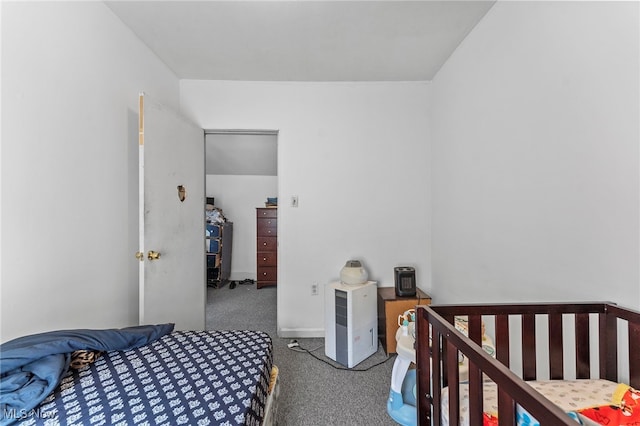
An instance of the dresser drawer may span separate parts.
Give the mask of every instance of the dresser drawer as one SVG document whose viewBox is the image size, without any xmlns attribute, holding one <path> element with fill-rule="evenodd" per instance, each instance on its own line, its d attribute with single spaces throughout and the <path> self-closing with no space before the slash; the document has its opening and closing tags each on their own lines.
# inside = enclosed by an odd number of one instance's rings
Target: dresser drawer
<svg viewBox="0 0 640 426">
<path fill-rule="evenodd" d="M 277 266 L 277 253 L 275 252 L 259 252 L 256 257 L 257 261 L 256 263 L 258 268 L 262 266 Z"/>
<path fill-rule="evenodd" d="M 257 211 L 257 217 L 260 218 L 277 218 L 277 209 L 275 208 L 258 208 Z"/>
<path fill-rule="evenodd" d="M 277 251 L 277 236 L 257 236 L 257 252 L 261 252 L 265 251 L 269 252 L 273 252 Z"/>
<path fill-rule="evenodd" d="M 261 266 L 259 265 L 257 269 L 257 281 L 264 281 L 277 282 L 277 268 L 274 266 Z"/>
<path fill-rule="evenodd" d="M 257 236 L 277 236 L 277 219 L 271 218 L 257 218 Z"/>
</svg>

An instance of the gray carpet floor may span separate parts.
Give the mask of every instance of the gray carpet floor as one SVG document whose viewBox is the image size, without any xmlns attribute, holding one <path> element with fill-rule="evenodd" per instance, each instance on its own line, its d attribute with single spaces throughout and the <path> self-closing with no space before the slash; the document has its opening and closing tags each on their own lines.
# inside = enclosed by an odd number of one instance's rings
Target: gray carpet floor
<svg viewBox="0 0 640 426">
<path fill-rule="evenodd" d="M 266 331 L 272 338 L 274 347 L 274 362 L 279 367 L 280 393 L 278 401 L 277 424 L 282 426 L 367 425 L 391 426 L 396 424 L 386 412 L 386 402 L 388 397 L 393 364 L 395 356 L 387 357 L 380 345 L 378 351 L 351 370 L 340 370 L 336 368 L 341 366 L 324 355 L 324 338 L 296 338 L 302 348 L 311 350 L 320 360 L 305 352 L 297 352 L 287 347 L 291 339 L 278 338 L 276 328 L 276 287 L 257 289 L 255 284 L 241 284 L 232 289 L 227 285 L 220 288 L 208 288 L 208 298 L 206 312 L 206 326 L 207 330 L 245 329 Z M 352 371 L 369 367 L 381 363 L 365 372 Z"/>
</svg>

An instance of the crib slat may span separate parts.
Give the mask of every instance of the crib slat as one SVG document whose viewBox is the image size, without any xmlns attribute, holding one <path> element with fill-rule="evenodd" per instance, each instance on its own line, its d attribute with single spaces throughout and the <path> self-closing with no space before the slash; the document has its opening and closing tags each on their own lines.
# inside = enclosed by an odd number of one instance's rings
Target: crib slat
<svg viewBox="0 0 640 426">
<path fill-rule="evenodd" d="M 590 360 L 589 337 L 589 313 L 586 314 L 576 314 L 575 317 L 576 352 L 576 377 L 579 379 L 590 379 Z"/>
<path fill-rule="evenodd" d="M 605 312 L 599 315 L 599 329 L 600 377 L 614 382 L 618 380 L 617 363 L 617 318 L 613 315 Z"/>
<path fill-rule="evenodd" d="M 449 403 L 449 425 L 458 425 L 460 412 L 459 407 L 460 396 L 459 395 L 459 372 L 458 368 L 450 368 L 447 372 L 448 379 Z M 448 340 L 446 344 L 447 350 L 447 361 L 449 366 L 456 366 L 458 362 L 458 353 L 456 347 L 451 343 Z"/>
<path fill-rule="evenodd" d="M 510 358 L 509 353 L 509 317 L 506 315 L 495 315 L 495 322 L 496 342 L 495 340 L 496 356 L 497 360 L 501 362 L 505 366 L 509 367 Z"/>
<path fill-rule="evenodd" d="M 449 370 L 448 363 L 449 357 L 447 356 L 448 346 L 443 340 L 442 349 L 442 371 L 446 372 Z M 454 324 L 455 317 L 452 315 L 443 315 L 444 319 L 451 324 Z M 444 387 L 448 386 L 448 378 L 446 374 L 443 377 L 443 381 L 442 386 Z M 456 363 L 457 365 L 457 360 Z"/>
<path fill-rule="evenodd" d="M 628 322 L 629 351 L 630 385 L 636 389 L 640 388 L 640 323 L 636 323 Z"/>
<path fill-rule="evenodd" d="M 482 372 L 476 365 L 469 361 L 469 368 L 468 372 L 469 376 L 468 388 L 469 396 L 469 425 L 481 425 L 483 422 L 483 395 Z"/>
<path fill-rule="evenodd" d="M 431 340 L 429 337 L 431 334 L 430 322 L 422 310 L 416 308 L 416 320 L 415 325 L 416 329 L 416 360 L 417 404 L 417 425 L 432 425 L 431 408 L 431 404 L 433 399 L 431 389 L 431 379 L 432 375 L 431 366 Z"/>
<path fill-rule="evenodd" d="M 500 426 L 515 426 L 515 419 L 516 405 L 512 397 L 507 393 L 498 388 L 498 417 Z"/>
<path fill-rule="evenodd" d="M 550 379 L 555 380 L 562 379 L 564 370 L 563 365 L 563 340 L 562 317 L 561 313 L 548 314 L 549 344 L 549 359 Z"/>
<path fill-rule="evenodd" d="M 469 331 L 468 329 L 469 336 L 468 336 L 471 340 L 480 345 L 482 344 L 482 317 L 479 315 L 468 315 L 468 325 Z"/>
<path fill-rule="evenodd" d="M 432 388 L 433 408 L 433 424 L 437 426 L 441 425 L 442 418 L 441 409 L 442 377 L 443 377 L 441 368 L 442 340 L 442 336 L 440 332 L 433 331 L 432 354 L 432 377 L 434 378 L 431 383 Z"/>
<path fill-rule="evenodd" d="M 468 366 L 469 386 L 469 425 L 481 425 L 483 422 L 483 400 L 482 373 L 478 367 L 470 361 Z M 469 326 L 468 333 L 471 340 L 482 346 L 482 317 L 479 315 L 469 315 Z"/>
<path fill-rule="evenodd" d="M 522 314 L 522 347 L 523 369 L 523 380 L 536 380 L 536 356 L 535 321 L 535 314 Z"/>
</svg>

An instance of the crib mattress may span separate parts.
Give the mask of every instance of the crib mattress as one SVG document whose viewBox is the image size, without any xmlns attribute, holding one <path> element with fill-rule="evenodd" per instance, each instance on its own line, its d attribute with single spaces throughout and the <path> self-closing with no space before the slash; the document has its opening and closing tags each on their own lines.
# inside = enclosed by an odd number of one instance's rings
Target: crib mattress
<svg viewBox="0 0 640 426">
<path fill-rule="evenodd" d="M 612 397 L 619 383 L 600 379 L 582 379 L 580 380 L 560 380 L 528 381 L 527 383 L 566 412 L 574 411 L 588 407 L 606 405 L 611 403 Z M 483 384 L 484 412 L 497 416 L 498 407 L 496 383 L 488 382 Z M 460 384 L 460 426 L 469 426 L 469 393 L 467 384 Z M 449 425 L 449 415 L 448 411 L 449 397 L 448 388 L 444 388 L 442 392 L 442 425 Z M 528 416 L 525 410 L 518 406 L 517 413 L 519 419 Z"/>
</svg>

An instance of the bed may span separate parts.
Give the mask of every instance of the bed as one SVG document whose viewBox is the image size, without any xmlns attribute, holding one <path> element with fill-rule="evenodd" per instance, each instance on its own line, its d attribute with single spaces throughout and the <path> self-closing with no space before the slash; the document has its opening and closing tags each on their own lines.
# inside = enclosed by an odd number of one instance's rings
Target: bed
<svg viewBox="0 0 640 426">
<path fill-rule="evenodd" d="M 162 425 L 270 425 L 275 423 L 276 405 L 278 390 L 278 369 L 274 366 L 272 341 L 269 335 L 260 331 L 174 331 L 172 325 L 161 330 L 145 326 L 114 330 L 79 330 L 44 333 L 14 347 L 9 344 L 2 344 L 2 384 L 0 424 L 43 425 L 128 425 L 137 424 Z M 88 352 L 99 354 L 94 360 L 75 366 L 77 353 Z M 21 382 L 20 394 L 11 398 L 7 390 L 12 382 Z M 33 400 L 34 388 L 40 401 L 34 406 L 28 402 Z M 30 370 L 27 381 L 20 379 L 25 370 Z M 42 365 L 31 368 L 33 358 Z M 21 356 L 19 370 L 12 369 Z M 31 384 L 40 380 L 35 389 Z M 38 370 L 48 369 L 45 375 Z M 19 371 L 11 377 L 10 371 Z"/>
<path fill-rule="evenodd" d="M 640 312 L 603 302 L 599 303 L 542 304 L 516 304 L 418 306 L 416 310 L 416 357 L 418 424 L 425 425 L 460 424 L 509 426 L 519 424 L 563 425 L 590 424 L 637 424 L 607 419 L 606 415 L 628 415 L 629 403 L 638 405 L 633 416 L 640 416 L 640 393 L 633 390 L 640 389 Z M 569 410 L 548 394 L 546 389 L 569 386 L 571 390 L 562 392 L 564 396 L 588 397 Z M 485 326 L 494 333 L 495 354 L 487 353 L 480 344 Z M 468 317 L 468 337 L 454 327 L 454 318 Z M 460 359 L 465 359 L 468 370 L 468 381 L 460 381 Z M 595 387 L 593 400 L 585 387 Z M 616 398 L 623 398 L 618 406 L 612 402 Z M 604 396 L 606 404 L 597 403 Z M 601 423 L 595 419 L 602 415 Z"/>
</svg>

